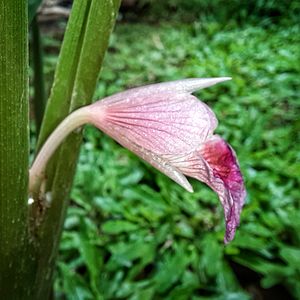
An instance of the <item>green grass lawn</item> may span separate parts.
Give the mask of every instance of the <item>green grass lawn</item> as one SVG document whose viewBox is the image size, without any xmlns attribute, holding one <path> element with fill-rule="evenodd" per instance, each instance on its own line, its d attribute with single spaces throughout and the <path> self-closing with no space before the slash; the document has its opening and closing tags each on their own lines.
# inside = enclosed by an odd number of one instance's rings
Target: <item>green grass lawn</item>
<svg viewBox="0 0 300 300">
<path fill-rule="evenodd" d="M 223 212 L 216 195 L 203 184 L 191 179 L 195 194 L 189 193 L 120 146 L 102 133 L 91 127 L 86 128 L 85 134 L 59 254 L 55 287 L 58 297 L 64 293 L 68 299 L 101 299 L 101 294 L 107 299 L 169 299 L 182 300 L 227 299 L 235 300 L 254 299 L 256 294 L 266 298 L 259 299 L 300 299 L 300 212 L 299 208 L 300 154 L 299 150 L 300 76 L 300 25 L 272 25 L 265 28 L 259 25 L 226 25 L 211 21 L 181 25 L 174 23 L 149 24 L 143 23 L 121 23 L 117 24 L 95 94 L 95 100 L 130 87 L 155 82 L 191 77 L 231 76 L 233 80 L 202 91 L 196 94 L 214 110 L 219 120 L 218 134 L 225 138 L 236 150 L 245 179 L 248 194 L 246 204 L 241 217 L 241 223 L 234 241 L 225 247 L 223 243 L 224 227 Z M 48 57 L 46 63 L 51 68 L 55 59 Z"/>
</svg>

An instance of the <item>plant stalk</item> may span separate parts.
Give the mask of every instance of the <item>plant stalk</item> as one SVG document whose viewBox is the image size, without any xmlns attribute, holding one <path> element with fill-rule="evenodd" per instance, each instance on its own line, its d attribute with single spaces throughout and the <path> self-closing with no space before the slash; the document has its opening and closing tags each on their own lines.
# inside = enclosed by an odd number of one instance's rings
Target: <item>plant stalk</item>
<svg viewBox="0 0 300 300">
<path fill-rule="evenodd" d="M 28 199 L 29 136 L 28 99 L 28 33 L 27 0 L 0 0 L 0 35 L 1 39 L 0 46 L 0 170 L 0 293 L 1 299 L 34 299 L 34 290 L 33 283 L 36 269 L 35 250 L 29 234 L 28 207 L 27 203 Z"/>
<path fill-rule="evenodd" d="M 50 97 L 48 101 L 38 140 L 38 149 L 40 149 L 55 128 L 74 110 L 91 103 L 104 56 L 108 46 L 108 40 L 114 24 L 119 6 L 121 0 L 74 0 L 58 62 Z M 82 139 L 81 132 L 73 131 L 58 148 L 48 163 L 45 172 L 47 181 L 43 185 L 47 194 L 51 194 L 51 202 L 41 208 L 45 211 L 40 215 L 41 222 L 37 222 L 32 230 L 37 233 L 39 245 L 38 253 L 39 259 L 39 266 L 36 276 L 37 296 L 41 299 L 45 299 L 51 294 L 55 262 L 69 198 L 69 194 L 73 181 L 79 149 Z M 38 202 L 31 206 L 31 216 L 39 215 L 40 206 Z"/>
<path fill-rule="evenodd" d="M 84 124 L 88 123 L 90 114 L 87 108 L 83 107 L 75 111 L 68 116 L 58 126 L 51 134 L 45 143 L 42 147 L 33 163 L 33 164 L 30 170 L 29 183 L 29 194 L 31 195 L 38 194 L 41 183 L 45 174 L 44 173 L 48 162 L 58 147 L 67 136 L 73 131 Z"/>
<path fill-rule="evenodd" d="M 31 42 L 32 46 L 32 58 L 34 74 L 33 85 L 34 83 L 34 93 L 33 102 L 37 137 L 40 130 L 41 125 L 44 113 L 46 102 L 45 81 L 44 77 L 43 64 L 43 56 L 42 43 L 40 33 L 39 25 L 37 20 L 37 16 L 35 16 L 32 21 L 31 26 L 32 38 Z"/>
</svg>

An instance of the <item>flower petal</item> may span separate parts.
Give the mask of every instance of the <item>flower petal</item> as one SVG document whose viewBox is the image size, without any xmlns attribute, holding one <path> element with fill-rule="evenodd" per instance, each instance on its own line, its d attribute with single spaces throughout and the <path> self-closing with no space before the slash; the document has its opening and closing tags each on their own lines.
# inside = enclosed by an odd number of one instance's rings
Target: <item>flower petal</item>
<svg viewBox="0 0 300 300">
<path fill-rule="evenodd" d="M 192 187 L 185 176 L 174 166 L 165 158 L 137 145 L 134 141 L 130 140 L 125 136 L 121 137 L 123 138 L 117 140 L 120 144 L 134 153 L 147 162 L 166 175 L 184 188 L 190 192 L 194 192 Z"/>
<path fill-rule="evenodd" d="M 236 229 L 239 224 L 241 211 L 245 198 L 246 194 L 243 180 L 235 153 L 234 151 L 224 140 L 217 136 L 212 136 L 214 137 L 204 143 L 200 149 L 185 156 L 169 158 L 170 163 L 173 165 L 184 174 L 204 182 L 214 190 L 218 195 L 224 209 L 226 224 L 226 232 L 224 242 L 227 243 L 233 239 Z"/>
<path fill-rule="evenodd" d="M 131 99 L 136 99 L 140 98 L 142 102 L 146 98 L 150 97 L 149 101 L 153 95 L 156 94 L 172 93 L 173 94 L 182 93 L 186 93 L 190 94 L 198 90 L 206 88 L 225 81 L 231 80 L 231 77 L 216 77 L 214 78 L 192 78 L 152 84 L 134 88 L 118 93 L 104 99 L 107 104 L 109 103 L 111 104 L 115 102 L 127 101 Z"/>
<path fill-rule="evenodd" d="M 153 92 L 152 95 L 148 95 L 148 86 L 138 90 L 141 92 L 131 94 L 127 91 L 125 96 L 121 93 L 97 102 L 91 106 L 92 123 L 109 135 L 122 144 L 122 140 L 126 135 L 126 139 L 134 141 L 138 145 L 158 155 L 163 154 L 173 154 L 189 152 L 192 149 L 197 149 L 199 145 L 209 138 L 212 134 L 217 125 L 217 120 L 214 114 L 208 106 L 200 101 L 195 97 L 187 93 L 169 92 L 159 93 Z M 154 90 L 152 85 L 149 90 Z"/>
</svg>

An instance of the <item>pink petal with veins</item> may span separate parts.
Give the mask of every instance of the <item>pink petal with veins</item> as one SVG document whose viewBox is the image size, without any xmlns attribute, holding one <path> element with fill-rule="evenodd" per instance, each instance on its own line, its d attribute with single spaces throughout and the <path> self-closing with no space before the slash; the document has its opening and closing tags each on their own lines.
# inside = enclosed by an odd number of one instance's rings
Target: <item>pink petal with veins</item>
<svg viewBox="0 0 300 300">
<path fill-rule="evenodd" d="M 225 242 L 232 240 L 239 221 L 240 212 L 244 202 L 245 190 L 241 174 L 235 154 L 231 147 L 219 137 L 212 135 L 217 125 L 217 120 L 212 110 L 205 104 L 192 95 L 191 92 L 230 79 L 228 78 L 210 78 L 206 79 L 189 79 L 140 87 L 116 94 L 90 105 L 91 118 L 90 122 L 109 135 L 122 145 L 130 150 L 152 165 L 189 191 L 194 191 L 184 175 L 193 177 L 207 184 L 218 194 L 224 208 L 226 223 L 226 231 Z"/>
<path fill-rule="evenodd" d="M 100 122 L 97 126 L 121 143 L 123 138 L 133 141 L 141 147 L 145 148 L 157 154 L 184 153 L 196 148 L 210 136 L 217 125 L 217 121 L 212 111 L 195 97 L 187 93 L 177 93 L 165 92 L 163 93 L 145 97 L 141 94 L 131 97 L 126 101 L 122 101 L 109 103 L 106 100 L 98 102 L 96 107 L 105 110 L 105 122 Z"/>
</svg>

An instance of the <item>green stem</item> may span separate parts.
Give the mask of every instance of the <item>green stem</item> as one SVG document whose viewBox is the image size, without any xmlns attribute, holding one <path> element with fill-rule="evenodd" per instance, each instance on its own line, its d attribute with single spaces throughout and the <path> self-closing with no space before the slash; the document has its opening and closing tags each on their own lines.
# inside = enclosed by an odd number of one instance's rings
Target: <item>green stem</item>
<svg viewBox="0 0 300 300">
<path fill-rule="evenodd" d="M 28 40 L 27 0 L 0 0 L 1 40 L 0 45 L 0 140 L 0 235 L 1 239 L 0 246 L 0 289 L 1 299 L 33 299 L 34 289 L 32 285 L 35 275 L 35 257 L 28 230 L 28 208 L 27 201 L 29 152 L 28 88 Z"/>
<path fill-rule="evenodd" d="M 34 94 L 33 101 L 35 118 L 36 126 L 36 131 L 37 137 L 40 130 L 45 108 L 46 100 L 45 84 L 43 68 L 43 57 L 42 44 L 37 16 L 35 16 L 32 21 L 31 25 L 32 37 L 32 58 L 34 74 Z"/>
<path fill-rule="evenodd" d="M 120 2 L 120 0 L 74 0 L 58 62 L 50 97 L 48 101 L 38 141 L 38 149 L 40 149 L 50 135 L 60 122 L 76 109 L 91 103 L 97 80 L 107 47 L 110 34 L 114 24 Z M 35 284 L 38 288 L 37 293 L 40 299 L 44 299 L 51 291 L 53 280 L 53 272 L 67 206 L 82 137 L 81 133 L 73 131 L 57 149 L 47 165 L 46 172 L 45 192 L 51 194 L 51 204 L 43 205 L 43 201 L 38 201 L 31 206 L 31 216 L 39 216 L 40 222 L 33 223 L 32 232 L 36 232 L 39 244 L 39 266 Z M 43 213 L 39 213 L 42 206 Z"/>
</svg>

